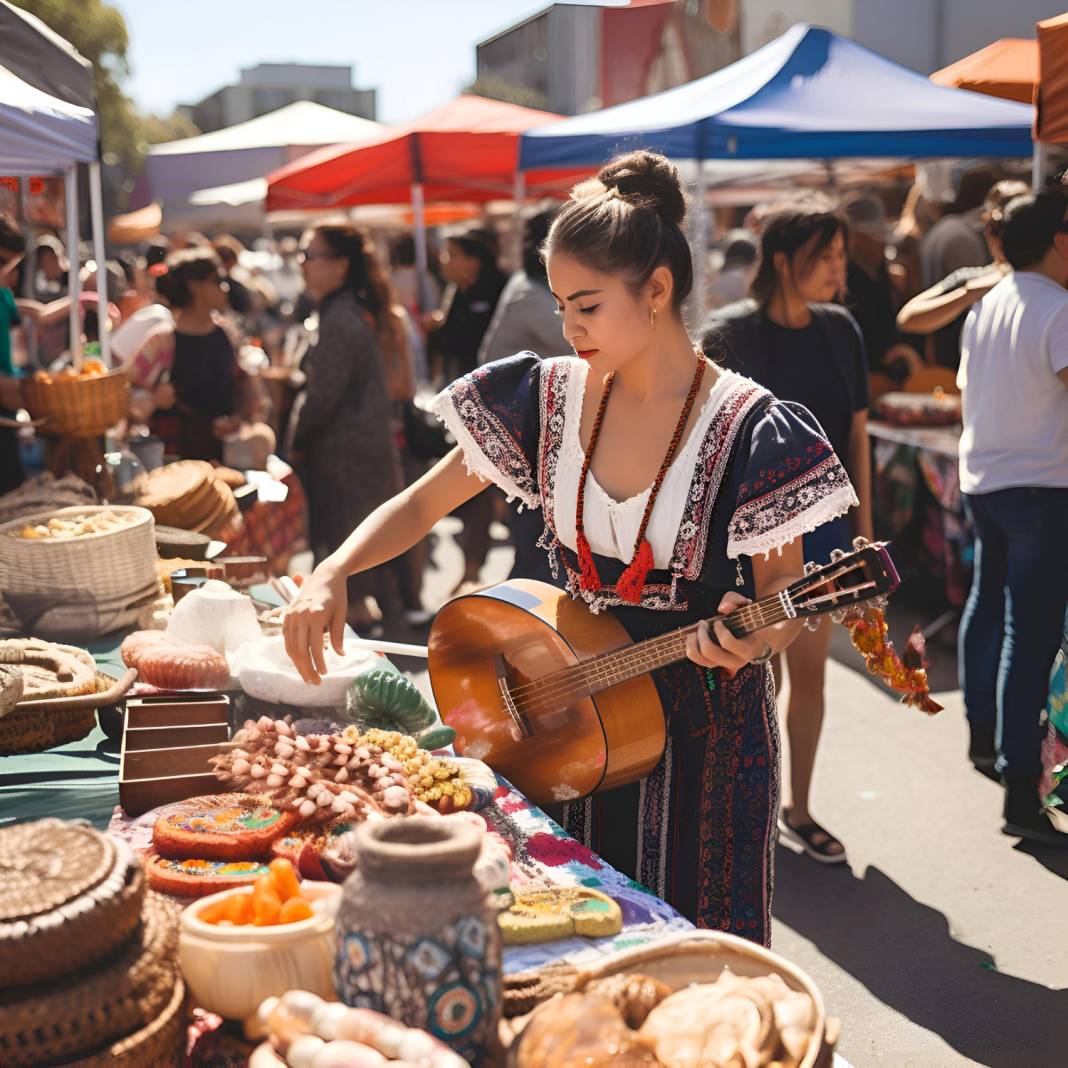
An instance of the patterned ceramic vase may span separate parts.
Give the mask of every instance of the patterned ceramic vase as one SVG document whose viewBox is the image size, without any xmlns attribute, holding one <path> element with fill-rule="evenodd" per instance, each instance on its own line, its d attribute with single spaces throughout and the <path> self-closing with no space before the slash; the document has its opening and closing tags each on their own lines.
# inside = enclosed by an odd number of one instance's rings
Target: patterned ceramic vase
<svg viewBox="0 0 1068 1068">
<path fill-rule="evenodd" d="M 336 928 L 335 980 L 339 996 L 347 1005 L 381 1010 L 410 1027 L 422 1028 L 449 1045 L 472 1064 L 480 1064 L 494 1049 L 501 1002 L 501 944 L 496 915 L 473 871 L 483 841 L 478 829 L 458 820 L 419 816 L 362 824 L 356 835 L 356 869 L 346 882 Z"/>
</svg>

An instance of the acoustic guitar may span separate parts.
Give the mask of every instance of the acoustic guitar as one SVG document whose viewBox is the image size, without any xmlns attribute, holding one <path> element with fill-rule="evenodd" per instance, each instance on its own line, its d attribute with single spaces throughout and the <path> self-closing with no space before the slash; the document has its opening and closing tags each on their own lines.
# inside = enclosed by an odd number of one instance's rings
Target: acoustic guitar
<svg viewBox="0 0 1068 1068">
<path fill-rule="evenodd" d="M 555 585 L 517 578 L 453 600 L 440 609 L 429 635 L 429 673 L 438 709 L 444 721 L 456 730 L 456 752 L 488 763 L 536 803 L 567 801 L 630 783 L 648 774 L 660 759 L 665 743 L 665 715 L 650 672 L 685 658 L 687 638 L 697 630 L 697 623 L 633 644 L 621 624 L 608 612 L 595 615 Z M 788 619 L 816 616 L 894 591 L 900 582 L 886 543 L 873 543 L 819 568 L 780 592 L 714 618 L 739 637 Z"/>
</svg>

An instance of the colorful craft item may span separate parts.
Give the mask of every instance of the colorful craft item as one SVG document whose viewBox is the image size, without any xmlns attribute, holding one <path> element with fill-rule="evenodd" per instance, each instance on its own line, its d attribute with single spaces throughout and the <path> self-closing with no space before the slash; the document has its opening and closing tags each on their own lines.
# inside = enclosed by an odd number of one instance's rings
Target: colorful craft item
<svg viewBox="0 0 1068 1068">
<path fill-rule="evenodd" d="M 622 912 L 618 904 L 603 893 L 584 887 L 555 887 L 551 889 L 514 891 L 514 904 L 499 915 L 499 923 L 504 944 L 524 944 L 551 941 L 576 935 L 595 938 L 616 935 L 622 930 Z"/>
<path fill-rule="evenodd" d="M 282 811 L 264 800 L 250 795 L 237 795 L 224 801 L 205 797 L 204 804 L 161 817 L 153 827 L 153 846 L 161 857 L 178 859 L 243 860 L 268 856 L 274 840 L 290 831 L 300 819 L 296 813 Z"/>
<path fill-rule="evenodd" d="M 924 637 L 916 627 L 908 640 L 904 659 L 897 654 L 889 637 L 889 629 L 882 608 L 870 606 L 846 611 L 840 620 L 848 631 L 853 645 L 864 656 L 868 672 L 884 680 L 895 692 L 902 694 L 901 703 L 920 710 L 930 715 L 941 711 L 942 707 L 930 697 L 928 677 L 926 670 Z"/>
<path fill-rule="evenodd" d="M 150 888 L 160 892 L 183 897 L 200 897 L 230 889 L 253 885 L 259 877 L 268 873 L 267 865 L 259 861 L 251 860 L 179 859 L 161 857 L 155 854 L 148 854 L 143 860 Z"/>
</svg>

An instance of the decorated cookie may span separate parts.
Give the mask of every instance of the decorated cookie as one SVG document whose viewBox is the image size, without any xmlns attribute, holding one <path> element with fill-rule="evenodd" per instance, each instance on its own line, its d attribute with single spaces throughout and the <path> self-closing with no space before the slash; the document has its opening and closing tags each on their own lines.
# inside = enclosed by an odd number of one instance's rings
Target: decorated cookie
<svg viewBox="0 0 1068 1068">
<path fill-rule="evenodd" d="M 225 860 L 268 857 L 273 842 L 290 831 L 300 819 L 297 813 L 281 811 L 270 804 L 249 795 L 232 795 L 225 800 L 206 797 L 201 805 L 184 807 L 182 811 L 165 816 L 158 820 L 153 829 L 153 845 L 160 856 L 180 859 L 189 858 Z"/>
<path fill-rule="evenodd" d="M 163 858 L 155 854 L 149 854 L 143 859 L 150 888 L 163 893 L 186 897 L 200 897 L 236 887 L 251 886 L 259 876 L 269 874 L 268 864 L 254 860 L 182 859 Z"/>
<path fill-rule="evenodd" d="M 324 853 L 334 845 L 340 836 L 351 830 L 356 826 L 351 820 L 339 819 L 323 827 L 308 829 L 296 829 L 275 840 L 271 847 L 271 855 L 289 860 L 304 878 L 321 881 L 334 878 L 330 868 L 324 864 Z"/>
<path fill-rule="evenodd" d="M 606 895 L 584 887 L 516 891 L 514 904 L 500 915 L 499 922 L 503 940 L 507 944 L 518 944 L 544 942 L 572 936 L 603 937 L 618 934 L 622 929 L 622 913 L 618 904 Z"/>
</svg>

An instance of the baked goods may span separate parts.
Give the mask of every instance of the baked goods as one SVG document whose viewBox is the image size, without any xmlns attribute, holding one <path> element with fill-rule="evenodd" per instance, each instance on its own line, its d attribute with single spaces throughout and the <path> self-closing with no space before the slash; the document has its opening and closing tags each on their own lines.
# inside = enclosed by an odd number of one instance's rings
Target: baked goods
<svg viewBox="0 0 1068 1068">
<path fill-rule="evenodd" d="M 815 1022 L 815 1008 L 809 995 L 789 988 L 778 974 L 742 978 L 726 970 L 715 983 L 692 986 L 667 997 L 651 1011 L 638 1033 L 643 1046 L 654 1051 L 659 1062 L 667 1068 L 689 1068 L 694 1065 L 722 1066 L 775 1064 L 787 1068 L 798 1065 L 805 1054 Z"/>
<path fill-rule="evenodd" d="M 153 845 L 159 855 L 166 858 L 198 858 L 227 861 L 267 857 L 275 839 L 291 830 L 298 820 L 295 813 L 281 811 L 262 799 L 241 795 L 226 795 L 219 797 L 206 797 L 182 806 L 180 811 L 161 817 L 153 827 Z"/>
<path fill-rule="evenodd" d="M 551 941 L 576 935 L 587 937 L 603 937 L 618 934 L 622 929 L 622 911 L 616 902 L 602 893 L 586 887 L 556 887 L 542 890 L 514 890 L 514 904 L 498 916 L 504 944 L 525 944 Z"/>
<path fill-rule="evenodd" d="M 280 1065 L 284 1068 L 385 1068 L 391 1061 L 403 1062 L 404 1068 L 466 1068 L 468 1062 L 435 1038 L 423 1031 L 407 1027 L 382 1013 L 365 1008 L 351 1008 L 341 1002 L 328 1002 L 307 990 L 289 990 L 280 997 L 267 998 L 261 1005 L 256 1017 L 257 1030 L 270 1037 L 270 1045 L 257 1049 L 250 1060 L 250 1067 L 262 1064 Z M 256 1056 L 262 1051 L 270 1052 L 273 1048 L 274 1063 Z"/>
<path fill-rule="evenodd" d="M 23 677 L 23 701 L 81 696 L 97 692 L 97 675 L 95 661 L 85 650 L 32 638 L 14 638 L 0 641 L 0 662 L 16 666 Z"/>
<path fill-rule="evenodd" d="M 637 1029 L 641 1027 L 652 1010 L 673 993 L 672 989 L 664 982 L 644 975 L 621 973 L 590 982 L 584 988 L 586 993 L 606 996 L 611 1000 L 621 1014 L 628 1027 Z"/>
<path fill-rule="evenodd" d="M 336 735 L 295 735 L 289 719 L 273 720 L 265 716 L 254 722 L 250 720 L 233 738 L 236 748 L 211 760 L 217 777 L 229 788 L 256 794 L 306 820 L 321 822 L 339 817 L 358 820 L 415 813 L 416 802 L 400 761 L 377 745 L 353 744 Z"/>
<path fill-rule="evenodd" d="M 268 872 L 268 866 L 261 861 L 253 860 L 226 861 L 222 860 L 162 858 L 155 854 L 147 854 L 143 860 L 149 887 L 159 892 L 182 897 L 201 897 L 224 890 L 253 885 L 256 879 Z"/>
<path fill-rule="evenodd" d="M 139 665 L 139 658 L 141 653 L 151 646 L 162 644 L 167 640 L 164 632 L 149 630 L 147 631 L 135 631 L 125 637 L 120 645 L 120 656 L 126 667 L 137 669 Z"/>
<path fill-rule="evenodd" d="M 7 536 L 38 540 L 43 539 L 60 540 L 116 531 L 133 525 L 140 521 L 140 516 L 134 511 L 116 512 L 108 509 L 72 514 L 66 512 L 60 516 L 54 516 L 47 521 L 24 525 L 20 528 L 8 529 Z"/>
<path fill-rule="evenodd" d="M 571 1068 L 577 1064 L 597 1068 L 604 1066 L 623 1066 L 654 1065 L 658 1062 L 653 1054 L 639 1045 L 638 1036 L 628 1027 L 611 999 L 602 995 L 572 993 L 553 1001 L 551 1013 L 544 1011 L 537 1014 L 523 1031 L 517 1057 L 518 1068 Z M 709 1063 L 695 1061 L 691 1068 L 713 1068 Z"/>
<path fill-rule="evenodd" d="M 135 481 L 134 490 L 137 504 L 150 510 L 161 524 L 211 534 L 223 528 L 239 514 L 231 488 L 216 477 L 212 466 L 204 461 L 184 460 L 147 472 Z"/>
<path fill-rule="evenodd" d="M 21 700 L 23 695 L 23 681 L 21 672 L 14 665 L 0 664 L 0 718 L 12 711 Z"/>
<path fill-rule="evenodd" d="M 224 688 L 230 681 L 230 669 L 225 657 L 209 646 L 203 645 L 180 645 L 166 641 L 144 645 L 137 657 L 137 670 L 142 681 L 162 689 L 175 690 L 212 690 Z"/>
<path fill-rule="evenodd" d="M 45 982 L 105 956 L 132 934 L 139 921 L 144 893 L 144 880 L 136 858 L 126 844 L 88 827 L 52 818 L 0 828 L 0 987 Z"/>
</svg>

